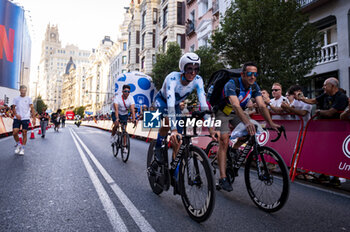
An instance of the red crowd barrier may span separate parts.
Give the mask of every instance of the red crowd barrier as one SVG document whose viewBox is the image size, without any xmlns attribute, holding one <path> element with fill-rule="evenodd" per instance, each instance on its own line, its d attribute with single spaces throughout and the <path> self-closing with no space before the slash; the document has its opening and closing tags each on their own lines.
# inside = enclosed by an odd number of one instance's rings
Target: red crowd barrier
<svg viewBox="0 0 350 232">
<path fill-rule="evenodd" d="M 304 131 L 299 153 L 295 163 L 292 178 L 294 180 L 297 168 L 304 170 L 350 179 L 350 122 L 348 121 L 332 119 L 326 120 L 314 120 L 314 117 L 309 120 Z"/>
<path fill-rule="evenodd" d="M 270 131 L 265 132 L 258 137 L 258 141 L 260 145 L 264 145 L 272 148 L 276 150 L 281 155 L 285 162 L 288 167 L 291 167 L 294 160 L 295 152 L 296 154 L 297 149 L 296 149 L 299 145 L 300 138 L 302 134 L 303 122 L 302 118 L 299 120 L 274 120 L 274 122 L 285 127 L 287 139 L 284 138 L 282 134 L 281 138 L 275 142 L 271 142 L 271 139 L 277 138 L 277 132 L 269 130 Z M 266 125 L 266 121 L 256 120 L 261 124 Z"/>
</svg>

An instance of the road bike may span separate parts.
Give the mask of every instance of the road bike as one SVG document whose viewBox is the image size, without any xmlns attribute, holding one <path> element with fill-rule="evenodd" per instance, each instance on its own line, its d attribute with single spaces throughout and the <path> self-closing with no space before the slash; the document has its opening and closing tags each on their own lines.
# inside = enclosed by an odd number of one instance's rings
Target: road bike
<svg viewBox="0 0 350 232">
<path fill-rule="evenodd" d="M 280 210 L 286 203 L 289 195 L 290 183 L 287 167 L 279 153 L 275 150 L 266 146 L 260 146 L 257 140 L 257 136 L 249 136 L 249 135 L 242 139 L 245 144 L 245 146 L 240 149 L 238 155 L 233 151 L 233 147 L 229 145 L 227 152 L 227 160 L 226 175 L 231 185 L 233 183 L 241 166 L 244 166 L 244 176 L 247 190 L 250 197 L 259 208 L 267 212 L 274 212 Z M 205 151 L 208 156 L 211 160 L 211 164 L 215 175 L 218 168 L 217 160 L 218 142 L 212 141 L 208 145 Z M 273 142 L 277 141 L 283 132 L 285 139 L 286 137 L 284 126 L 281 126 L 277 134 L 277 138 L 270 140 Z M 220 190 L 220 186 L 216 185 L 217 190 Z M 269 130 L 273 130 L 270 127 Z"/>
<path fill-rule="evenodd" d="M 182 143 L 175 158 L 169 164 L 168 157 L 168 144 L 167 139 L 164 139 L 161 149 L 161 153 L 163 154 L 164 162 L 160 165 L 155 159 L 154 149 L 156 141 L 154 141 L 149 145 L 147 160 L 147 172 L 150 185 L 154 193 L 158 195 L 165 191 L 169 190 L 170 185 L 174 187 L 174 195 L 177 194 L 181 195 L 182 201 L 189 216 L 194 220 L 198 222 L 202 222 L 208 219 L 212 213 L 215 201 L 215 188 L 212 169 L 211 169 L 209 160 L 203 150 L 191 143 L 191 137 L 198 137 L 196 130 L 196 124 L 194 124 L 193 135 L 187 135 L 186 122 L 184 126 L 184 131 L 182 135 Z M 206 111 L 202 112 L 193 112 L 191 118 L 198 120 L 202 119 L 205 114 L 210 114 L 210 111 Z M 156 170 L 150 171 L 155 168 L 153 167 L 156 166 Z M 187 117 L 186 120 L 191 117 Z"/>
<path fill-rule="evenodd" d="M 119 149 L 121 153 L 122 160 L 126 163 L 129 157 L 130 149 L 130 137 L 128 133 L 126 131 L 127 122 L 120 122 L 121 132 L 118 128 L 113 140 L 115 142 L 112 142 L 112 150 L 114 157 L 117 157 L 118 153 Z"/>
</svg>

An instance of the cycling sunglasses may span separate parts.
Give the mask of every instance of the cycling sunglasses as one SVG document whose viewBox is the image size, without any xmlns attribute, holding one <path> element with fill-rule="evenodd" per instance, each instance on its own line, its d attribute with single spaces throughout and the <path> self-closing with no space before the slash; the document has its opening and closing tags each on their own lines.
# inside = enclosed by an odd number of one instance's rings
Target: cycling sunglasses
<svg viewBox="0 0 350 232">
<path fill-rule="evenodd" d="M 199 72 L 199 67 L 194 67 L 196 68 L 190 67 L 189 67 L 185 69 L 185 73 L 193 74 L 191 73 L 195 72 L 197 75 Z"/>
<path fill-rule="evenodd" d="M 123 92 L 127 93 L 131 93 L 130 92 L 129 90 L 123 90 Z"/>
<path fill-rule="evenodd" d="M 276 92 L 282 90 L 280 89 L 272 89 L 273 92 Z"/>
<path fill-rule="evenodd" d="M 253 75 L 256 77 L 258 77 L 258 73 L 256 72 L 246 72 L 246 74 L 249 78 L 250 77 Z"/>
</svg>

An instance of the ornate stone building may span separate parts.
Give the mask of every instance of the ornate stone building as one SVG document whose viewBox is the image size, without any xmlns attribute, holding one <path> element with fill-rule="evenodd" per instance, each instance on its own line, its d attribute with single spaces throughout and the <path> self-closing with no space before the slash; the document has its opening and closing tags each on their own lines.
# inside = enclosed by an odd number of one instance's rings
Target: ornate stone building
<svg viewBox="0 0 350 232">
<path fill-rule="evenodd" d="M 36 84 L 38 88 L 37 95 L 41 95 L 43 99 L 48 106 L 48 108 L 54 111 L 61 107 L 62 89 L 63 79 L 62 81 L 62 76 L 65 72 L 66 66 L 71 56 L 77 67 L 88 64 L 88 58 L 91 52 L 84 50 L 80 50 L 77 46 L 73 45 L 67 45 L 64 47 L 62 47 L 61 42 L 59 38 L 59 33 L 58 26 L 48 24 L 47 29 L 46 28 L 45 38 L 42 42 L 42 46 L 40 62 L 39 67 L 38 81 Z"/>
</svg>

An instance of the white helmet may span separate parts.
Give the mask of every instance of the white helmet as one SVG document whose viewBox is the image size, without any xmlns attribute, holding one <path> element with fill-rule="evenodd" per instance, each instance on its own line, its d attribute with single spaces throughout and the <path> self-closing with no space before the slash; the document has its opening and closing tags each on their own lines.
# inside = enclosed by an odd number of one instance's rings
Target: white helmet
<svg viewBox="0 0 350 232">
<path fill-rule="evenodd" d="M 201 61 L 198 55 L 194 53 L 188 52 L 190 53 L 186 53 L 180 58 L 179 62 L 179 66 L 180 72 L 184 72 L 185 65 L 190 63 L 192 64 L 196 64 L 200 65 L 201 63 Z"/>
</svg>

